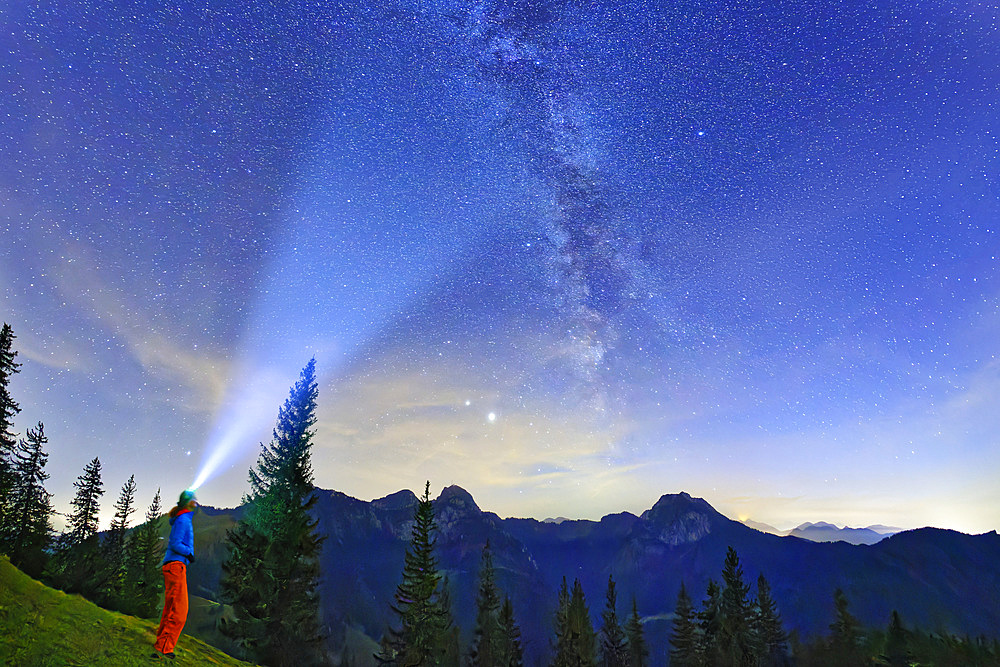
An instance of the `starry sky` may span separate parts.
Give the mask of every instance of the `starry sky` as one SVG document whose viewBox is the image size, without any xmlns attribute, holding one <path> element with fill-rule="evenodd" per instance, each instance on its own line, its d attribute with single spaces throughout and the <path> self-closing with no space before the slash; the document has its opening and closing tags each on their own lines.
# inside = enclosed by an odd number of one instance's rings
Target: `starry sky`
<svg viewBox="0 0 1000 667">
<path fill-rule="evenodd" d="M 16 432 L 44 421 L 55 506 L 65 512 L 84 464 L 97 455 L 103 463 L 105 521 L 120 487 L 134 473 L 142 508 L 161 487 L 167 504 L 203 470 L 202 502 L 233 507 L 247 490 L 247 473 L 303 365 L 316 356 L 320 390 L 313 460 L 316 484 L 368 500 L 408 487 L 459 485 L 500 516 L 595 518 L 623 510 L 640 513 L 664 493 L 687 491 L 727 514 L 788 528 L 805 521 L 942 527 L 977 533 L 1000 528 L 1000 235 L 1000 8 L 989 2 L 782 0 L 306 0 L 34 1 L 0 5 L 0 315 L 13 327 L 21 370 L 9 387 L 21 407 Z"/>
</svg>

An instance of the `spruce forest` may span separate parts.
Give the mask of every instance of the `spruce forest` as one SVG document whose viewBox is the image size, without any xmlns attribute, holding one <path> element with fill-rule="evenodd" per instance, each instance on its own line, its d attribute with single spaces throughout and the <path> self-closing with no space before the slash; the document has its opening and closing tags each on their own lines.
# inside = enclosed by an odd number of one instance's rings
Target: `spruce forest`
<svg viewBox="0 0 1000 667">
<path fill-rule="evenodd" d="M 1000 665 L 1000 634 L 968 636 L 939 627 L 916 627 L 895 609 L 877 626 L 855 617 L 849 595 L 838 586 L 829 597 L 807 600 L 821 630 L 806 634 L 787 625 L 780 600 L 793 600 L 782 571 L 760 572 L 750 581 L 735 547 L 727 545 L 722 562 L 697 562 L 691 572 L 710 573 L 705 590 L 690 588 L 684 572 L 666 573 L 646 569 L 650 581 L 670 576 L 678 595 L 653 607 L 648 590 L 634 583 L 625 591 L 613 571 L 564 571 L 554 599 L 536 598 L 542 590 L 521 591 L 509 565 L 511 549 L 471 530 L 452 542 L 475 567 L 471 577 L 441 555 L 439 519 L 456 526 L 461 518 L 442 499 L 433 502 L 429 480 L 413 506 L 392 496 L 380 501 L 385 511 L 406 512 L 407 534 L 389 538 L 405 543 L 404 555 L 395 565 L 394 592 L 390 597 L 371 596 L 383 609 L 381 634 L 371 628 L 382 621 L 350 617 L 350 603 L 332 607 L 323 600 L 364 580 L 360 563 L 353 572 L 329 567 L 323 550 L 347 539 L 328 530 L 331 518 L 322 512 L 311 464 L 318 391 L 314 358 L 307 363 L 278 413 L 271 441 L 263 446 L 249 477 L 249 488 L 218 550 L 196 544 L 207 556 L 191 569 L 192 588 L 218 592 L 215 603 L 224 609 L 208 635 L 237 657 L 270 666 L 363 664 L 408 667 L 431 665 L 519 666 L 526 665 L 633 667 L 666 665 L 686 667 Z M 110 526 L 97 525 L 105 488 L 100 459 L 91 459 L 78 477 L 65 530 L 54 534 L 52 497 L 46 490 L 47 441 L 43 422 L 15 431 L 20 406 L 9 391 L 11 378 L 20 370 L 12 327 L 4 324 L 0 338 L 0 550 L 23 572 L 56 589 L 79 594 L 105 608 L 156 620 L 162 599 L 163 501 L 158 490 L 142 513 L 133 475 L 119 487 Z M 366 553 L 354 553 L 355 561 L 380 559 L 378 542 Z M 599 579 L 607 584 L 603 591 L 584 589 Z M 343 628 L 364 629 L 362 642 Z M 587 593 L 594 599 L 603 592 L 603 603 L 588 604 Z M 674 539 L 678 548 L 699 538 Z M 453 494 L 468 508 L 472 498 Z M 533 525 L 530 530 L 556 530 Z"/>
</svg>

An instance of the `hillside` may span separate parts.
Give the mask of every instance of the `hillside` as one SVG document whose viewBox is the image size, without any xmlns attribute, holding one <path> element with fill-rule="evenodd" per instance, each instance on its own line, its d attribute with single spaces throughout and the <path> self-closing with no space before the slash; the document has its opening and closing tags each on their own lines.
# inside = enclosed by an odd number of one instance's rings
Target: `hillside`
<svg viewBox="0 0 1000 667">
<path fill-rule="evenodd" d="M 118 667 L 153 664 L 151 658 L 156 626 L 153 622 L 104 610 L 76 595 L 69 595 L 47 587 L 16 569 L 6 557 L 0 557 L 0 638 L 0 665 L 81 666 L 106 665 Z M 177 647 L 176 658 L 171 664 L 181 666 L 237 666 L 250 664 L 231 657 L 197 639 L 184 633 Z"/>
</svg>

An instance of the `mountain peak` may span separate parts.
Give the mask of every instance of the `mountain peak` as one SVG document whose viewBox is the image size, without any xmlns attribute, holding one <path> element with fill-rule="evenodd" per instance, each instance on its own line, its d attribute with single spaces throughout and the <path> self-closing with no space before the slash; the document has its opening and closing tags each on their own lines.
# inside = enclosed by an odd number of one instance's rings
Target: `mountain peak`
<svg viewBox="0 0 1000 667">
<path fill-rule="evenodd" d="M 437 500 L 437 502 L 458 508 L 481 511 L 471 494 L 460 486 L 452 485 L 443 489 Z"/>
<path fill-rule="evenodd" d="M 684 492 L 674 494 L 664 494 L 653 507 L 642 514 L 641 518 L 650 524 L 660 541 L 674 546 L 699 540 L 711 532 L 713 519 L 721 516 L 711 505 L 701 498 L 695 498 Z"/>
<path fill-rule="evenodd" d="M 822 521 L 816 522 L 803 524 L 800 528 L 804 528 L 809 527 L 820 529 L 827 529 L 838 530 L 841 528 L 834 524 L 828 522 Z M 846 530 L 847 526 L 844 527 Z"/>
<path fill-rule="evenodd" d="M 418 501 L 417 497 L 411 490 L 402 490 L 381 498 L 371 501 L 372 506 L 382 510 L 398 510 L 412 508 Z"/>
<path fill-rule="evenodd" d="M 701 498 L 695 498 L 684 492 L 680 492 L 675 494 L 663 494 L 651 509 L 643 513 L 643 518 L 647 518 L 647 515 L 661 517 L 666 514 L 677 513 L 684 513 L 692 511 L 698 512 L 717 513 L 708 502 Z"/>
</svg>

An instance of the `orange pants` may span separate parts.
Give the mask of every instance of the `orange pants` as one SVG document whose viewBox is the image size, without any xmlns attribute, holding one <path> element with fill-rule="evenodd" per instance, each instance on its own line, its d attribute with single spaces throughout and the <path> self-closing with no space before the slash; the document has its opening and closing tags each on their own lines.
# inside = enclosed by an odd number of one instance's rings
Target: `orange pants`
<svg viewBox="0 0 1000 667">
<path fill-rule="evenodd" d="M 188 611 L 188 596 L 186 580 L 186 565 L 178 561 L 171 561 L 163 564 L 162 571 L 164 576 L 165 590 L 164 607 L 156 639 L 155 648 L 158 652 L 166 654 L 173 652 L 185 624 Z"/>
</svg>

